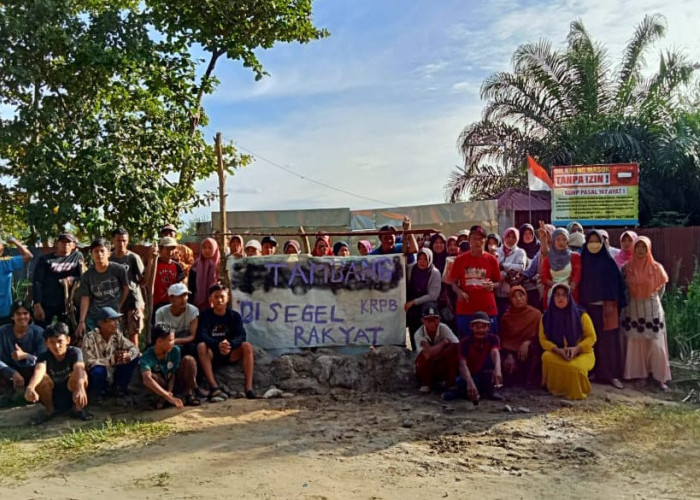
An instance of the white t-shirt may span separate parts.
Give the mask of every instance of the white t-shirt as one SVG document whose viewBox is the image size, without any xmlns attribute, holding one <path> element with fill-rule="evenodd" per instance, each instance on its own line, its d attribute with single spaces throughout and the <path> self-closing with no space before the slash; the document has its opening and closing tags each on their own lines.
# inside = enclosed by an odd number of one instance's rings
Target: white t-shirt
<svg viewBox="0 0 700 500">
<path fill-rule="evenodd" d="M 157 310 L 155 318 L 156 323 L 164 323 L 174 328 L 176 338 L 182 338 L 190 335 L 189 326 L 193 319 L 197 318 L 199 315 L 199 311 L 197 307 L 188 303 L 184 312 L 178 316 L 171 315 L 171 305 L 164 306 Z"/>
<path fill-rule="evenodd" d="M 425 341 L 430 345 L 434 345 L 439 343 L 445 339 L 452 343 L 459 343 L 458 339 L 448 326 L 441 322 L 433 339 L 430 338 L 426 332 L 424 326 L 421 326 L 414 335 L 416 346 L 416 351 L 418 355 L 423 349 L 422 342 Z"/>
</svg>

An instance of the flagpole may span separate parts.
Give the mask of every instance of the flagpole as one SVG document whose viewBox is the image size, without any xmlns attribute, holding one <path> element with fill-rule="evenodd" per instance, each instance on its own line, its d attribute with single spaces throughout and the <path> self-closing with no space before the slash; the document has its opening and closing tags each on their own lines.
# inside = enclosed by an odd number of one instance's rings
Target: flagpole
<svg viewBox="0 0 700 500">
<path fill-rule="evenodd" d="M 534 225 L 533 222 L 532 218 L 531 201 L 531 191 L 528 185 L 528 196 L 529 214 L 529 222 Z"/>
</svg>

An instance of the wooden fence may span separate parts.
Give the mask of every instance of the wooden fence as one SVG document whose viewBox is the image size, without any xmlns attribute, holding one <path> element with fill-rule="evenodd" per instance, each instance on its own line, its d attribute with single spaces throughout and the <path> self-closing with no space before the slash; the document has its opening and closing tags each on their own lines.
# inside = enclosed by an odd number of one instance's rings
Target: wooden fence
<svg viewBox="0 0 700 500">
<path fill-rule="evenodd" d="M 639 235 L 649 237 L 652 243 L 652 252 L 656 260 L 664 266 L 668 273 L 672 284 L 686 286 L 691 280 L 700 255 L 700 226 L 686 227 L 652 228 L 633 230 Z M 620 236 L 626 229 L 607 229 L 612 246 L 619 247 Z"/>
</svg>

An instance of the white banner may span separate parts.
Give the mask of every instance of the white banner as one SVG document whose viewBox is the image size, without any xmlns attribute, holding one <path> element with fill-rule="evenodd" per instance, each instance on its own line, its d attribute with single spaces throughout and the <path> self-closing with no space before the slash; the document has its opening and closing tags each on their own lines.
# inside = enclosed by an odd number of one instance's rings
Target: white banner
<svg viewBox="0 0 700 500">
<path fill-rule="evenodd" d="M 328 346 L 405 345 L 405 312 L 406 292 L 404 255 L 394 255 L 339 258 L 283 255 L 232 260 L 227 264 L 231 284 L 233 308 L 241 313 L 248 339 L 253 344 L 265 349 L 278 349 Z"/>
</svg>

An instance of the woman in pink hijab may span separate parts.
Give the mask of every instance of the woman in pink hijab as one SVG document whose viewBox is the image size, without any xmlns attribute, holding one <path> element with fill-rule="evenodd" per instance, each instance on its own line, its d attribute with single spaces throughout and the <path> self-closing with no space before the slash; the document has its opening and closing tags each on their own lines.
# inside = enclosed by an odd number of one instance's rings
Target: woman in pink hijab
<svg viewBox="0 0 700 500">
<path fill-rule="evenodd" d="M 660 389 L 664 391 L 668 390 L 667 382 L 671 379 L 665 320 L 661 299 L 668 281 L 668 276 L 663 266 L 653 258 L 651 241 L 646 237 L 642 236 L 635 239 L 633 246 L 633 256 L 621 269 L 627 283 L 630 297 L 629 305 L 623 309 L 621 316 L 621 331 L 626 335 L 627 351 L 624 373 L 625 379 L 639 379 L 646 382 L 650 373 Z"/>
<path fill-rule="evenodd" d="M 633 251 L 634 243 L 638 236 L 634 231 L 628 230 L 621 234 L 620 239 L 620 251 L 613 258 L 620 269 L 623 265 L 631 260 L 633 256 Z"/>
<path fill-rule="evenodd" d="M 206 238 L 201 245 L 199 257 L 196 259 L 190 271 L 188 281 L 189 289 L 191 293 L 190 300 L 200 311 L 205 309 L 210 306 L 208 292 L 209 288 L 220 281 L 218 275 L 220 260 L 220 254 L 217 242 L 212 238 Z"/>
</svg>

